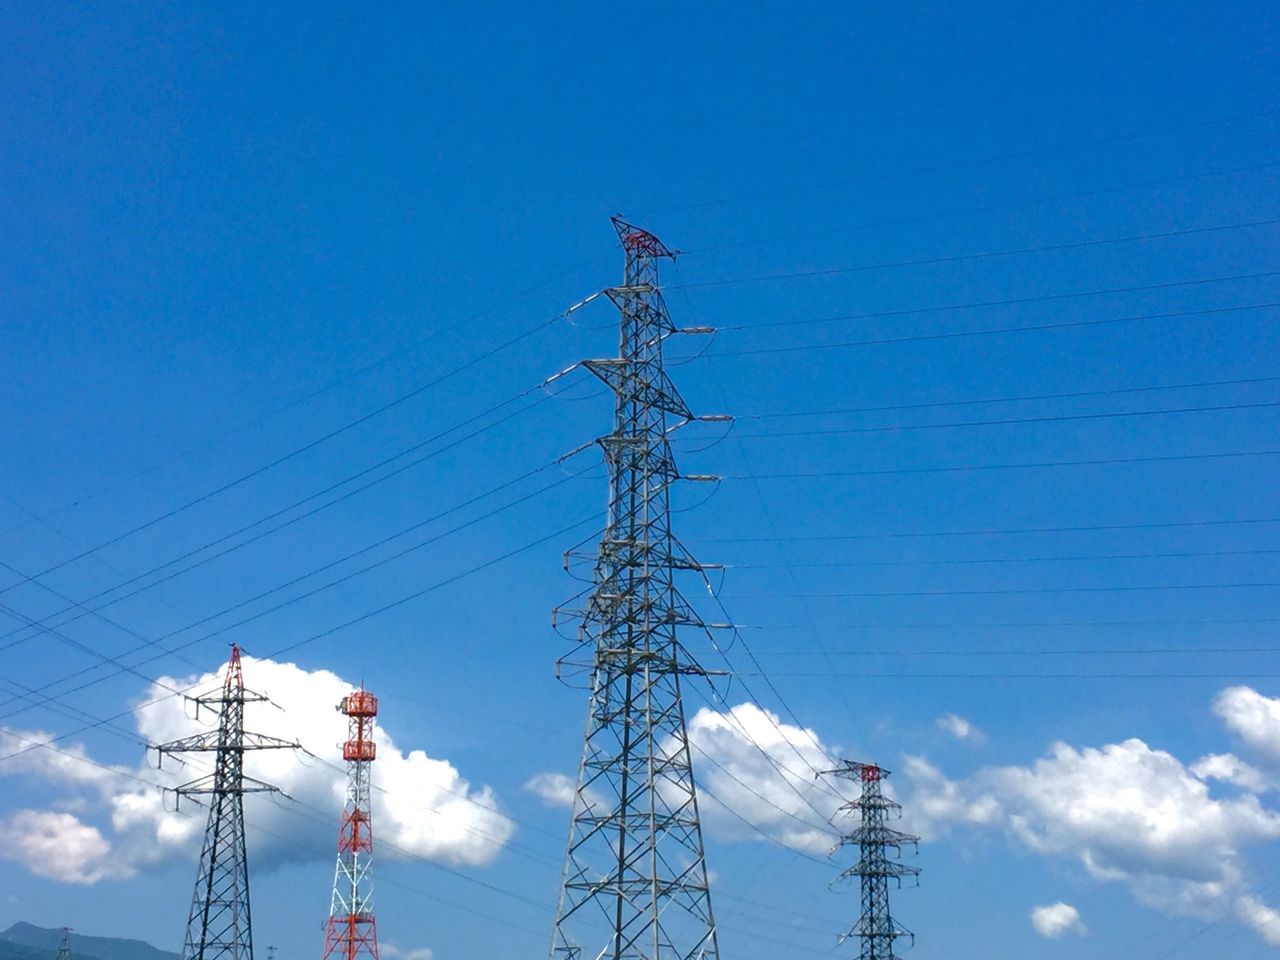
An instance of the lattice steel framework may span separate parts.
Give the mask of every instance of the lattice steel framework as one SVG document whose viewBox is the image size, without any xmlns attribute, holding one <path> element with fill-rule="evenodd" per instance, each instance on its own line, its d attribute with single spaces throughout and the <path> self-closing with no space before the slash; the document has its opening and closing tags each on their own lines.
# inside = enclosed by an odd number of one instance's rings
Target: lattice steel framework
<svg viewBox="0 0 1280 960">
<path fill-rule="evenodd" d="M 61 935 L 57 953 L 56 960 L 71 960 L 72 954 L 70 947 L 70 927 L 63 927 L 61 931 Z"/>
<path fill-rule="evenodd" d="M 857 799 L 841 806 L 840 811 L 860 818 L 860 825 L 842 837 L 841 844 L 858 846 L 859 860 L 840 875 L 840 879 L 861 878 L 861 914 L 857 924 L 841 940 L 857 936 L 861 941 L 860 960 L 895 960 L 894 940 L 907 936 L 913 943 L 915 935 L 892 919 L 889 906 L 889 881 L 894 880 L 900 888 L 903 878 L 917 878 L 920 870 L 889 859 L 889 850 L 899 857 L 904 846 L 918 849 L 918 837 L 887 827 L 887 821 L 901 817 L 901 805 L 883 795 L 881 784 L 890 772 L 876 765 L 842 760 L 839 767 L 826 773 L 855 781 L 861 785 L 861 794 Z"/>
<path fill-rule="evenodd" d="M 579 609 L 556 610 L 577 621 L 579 649 L 590 653 L 590 702 L 551 952 L 552 960 L 718 960 L 718 951 L 681 689 L 682 676 L 704 674 L 679 641 L 678 626 L 706 627 L 680 593 L 674 580 L 677 571 L 700 569 L 671 535 L 669 489 L 679 476 L 669 443 L 670 431 L 695 419 L 663 368 L 663 343 L 675 330 L 658 287 L 658 260 L 675 255 L 650 233 L 613 218 L 625 255 L 624 284 L 604 291 L 620 311 L 620 351 L 618 357 L 583 362 L 615 396 L 614 431 L 600 439 L 609 476 L 608 520 L 595 554 L 591 589 L 576 599 L 586 603 Z"/>
<path fill-rule="evenodd" d="M 217 729 L 157 746 L 159 756 L 195 753 L 214 753 L 214 772 L 176 788 L 177 797 L 208 796 L 209 814 L 183 948 L 183 960 L 253 960 L 248 864 L 244 827 L 243 797 L 247 793 L 273 791 L 277 788 L 244 774 L 244 755 L 249 750 L 298 748 L 298 743 L 244 731 L 244 710 L 247 703 L 266 701 L 267 697 L 245 690 L 239 647 L 233 645 L 220 691 L 192 698 L 197 718 L 203 708 L 216 711 L 219 719 Z"/>
<path fill-rule="evenodd" d="M 373 845 L 371 813 L 371 764 L 376 758 L 376 747 L 372 735 L 379 704 L 376 698 L 362 687 L 343 698 L 337 709 L 348 717 L 348 738 L 343 747 L 343 756 L 348 765 L 348 785 L 339 838 L 337 864 L 322 960 L 379 960 L 371 872 Z"/>
</svg>

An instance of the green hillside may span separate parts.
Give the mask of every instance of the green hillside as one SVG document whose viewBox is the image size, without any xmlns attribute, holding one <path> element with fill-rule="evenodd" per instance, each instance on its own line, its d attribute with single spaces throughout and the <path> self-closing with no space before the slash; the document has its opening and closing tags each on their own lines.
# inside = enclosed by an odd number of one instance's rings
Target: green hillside
<svg viewBox="0 0 1280 960">
<path fill-rule="evenodd" d="M 141 940 L 80 935 L 73 931 L 70 936 L 71 960 L 180 960 L 177 953 L 161 950 Z M 60 928 L 44 928 L 19 921 L 0 934 L 0 960 L 55 960 L 62 933 Z"/>
</svg>

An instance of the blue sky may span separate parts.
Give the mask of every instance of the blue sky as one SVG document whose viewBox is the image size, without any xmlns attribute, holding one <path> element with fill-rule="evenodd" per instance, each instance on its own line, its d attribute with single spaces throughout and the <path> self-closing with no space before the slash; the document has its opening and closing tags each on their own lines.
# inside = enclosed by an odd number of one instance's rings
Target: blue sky
<svg viewBox="0 0 1280 960">
<path fill-rule="evenodd" d="M 783 806 L 801 801 L 715 713 L 734 705 L 792 769 L 813 744 L 887 765 L 922 845 L 923 885 L 894 899 L 920 958 L 1188 956 L 1209 940 L 1243 958 L 1271 956 L 1280 755 L 1276 458 L 1278 162 L 1276 21 L 1271 4 L 916 7 L 906 10 L 655 5 L 619 13 L 591 5 L 199 10 L 8 5 L 0 32 L 0 346 L 3 350 L 0 517 L 6 632 L 145 573 L 137 588 L 209 555 L 147 572 L 275 513 L 225 547 L 303 512 L 290 506 L 505 402 L 512 402 L 370 475 L 433 456 L 290 525 L 128 597 L 6 651 L 5 699 L 118 656 L 135 665 L 50 705 L 0 717 L 7 732 L 69 735 L 61 746 L 126 771 L 144 763 L 138 737 L 182 720 L 130 715 L 155 680 L 215 671 L 231 640 L 301 668 L 260 667 L 293 717 L 309 716 L 306 696 L 363 680 L 380 695 L 410 811 L 379 866 L 380 934 L 404 953 L 542 952 L 548 943 L 567 812 L 525 785 L 576 766 L 586 693 L 555 681 L 550 609 L 579 590 L 560 554 L 593 532 L 606 496 L 601 471 L 584 454 L 456 510 L 609 429 L 609 401 L 582 376 L 535 388 L 570 362 L 615 350 L 614 316 L 603 302 L 547 323 L 621 274 L 608 215 L 623 212 L 685 253 L 662 274 L 676 323 L 719 327 L 715 339 L 673 341 L 671 372 L 693 408 L 740 419 L 685 432 L 677 450 L 684 469 L 726 479 L 677 494 L 676 530 L 702 560 L 727 564 L 718 593 L 743 638 L 723 655 L 702 645 L 706 666 L 739 674 L 689 694 L 689 715 L 705 708 L 702 745 Z M 193 868 L 182 842 L 152 857 L 105 806 L 121 790 L 25 755 L 3 767 L 0 824 L 12 862 L 0 882 L 0 924 L 20 919 L 179 946 Z M 725 956 L 854 955 L 833 940 L 856 916 L 856 895 L 827 890 L 840 862 L 815 863 L 721 817 L 707 829 Z M 280 807 L 260 811 L 294 846 L 254 837 L 257 944 L 278 944 L 282 960 L 317 956 L 327 909 L 338 804 L 321 774 L 281 772 L 317 803 L 333 801 L 333 829 Z M 71 818 L 109 845 L 92 884 L 18 843 L 31 812 Z M 414 835 L 411 799 L 441 783 L 468 798 L 455 845 Z M 443 519 L 262 600 L 256 596 L 447 510 Z M 269 614 L 267 607 L 439 533 L 422 548 Z M 1032 910 L 1069 903 L 1085 928 L 1036 933 Z M 759 809 L 758 827 L 782 839 L 796 818 Z M 144 665 L 138 637 L 188 647 Z"/>
</svg>

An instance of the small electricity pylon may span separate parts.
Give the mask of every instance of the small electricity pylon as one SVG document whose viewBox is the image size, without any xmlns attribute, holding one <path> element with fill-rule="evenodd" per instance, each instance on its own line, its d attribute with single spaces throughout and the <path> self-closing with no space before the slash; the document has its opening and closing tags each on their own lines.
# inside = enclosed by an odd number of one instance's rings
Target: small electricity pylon
<svg viewBox="0 0 1280 960">
<path fill-rule="evenodd" d="M 213 773 L 175 788 L 178 797 L 208 796 L 209 814 L 183 948 L 183 960 L 253 960 L 252 936 L 243 798 L 247 792 L 277 792 L 277 788 L 243 774 L 245 752 L 264 749 L 298 749 L 300 744 L 244 730 L 244 708 L 247 703 L 267 701 L 266 697 L 245 690 L 239 647 L 233 644 L 221 690 L 190 699 L 198 719 L 201 708 L 215 710 L 219 718 L 217 729 L 157 746 L 159 757 L 188 753 L 214 753 Z"/>
<path fill-rule="evenodd" d="M 677 639 L 677 626 L 707 628 L 676 587 L 676 571 L 702 569 L 681 547 L 671 532 L 669 489 L 680 478 L 669 443 L 671 430 L 698 419 L 691 412 L 663 368 L 663 342 L 678 331 L 671 322 L 659 289 L 657 261 L 675 255 L 651 233 L 613 218 L 625 255 L 624 284 L 604 291 L 620 311 L 620 356 L 582 363 L 615 394 L 614 431 L 599 440 L 610 477 L 607 524 L 595 553 L 592 587 L 577 598 L 584 608 L 556 612 L 578 621 L 577 641 L 591 657 L 576 664 L 591 673 L 589 710 L 550 956 L 555 960 L 718 960 L 718 950 L 681 688 L 681 677 L 706 675 Z"/>
<path fill-rule="evenodd" d="M 842 837 L 840 846 L 853 845 L 859 848 L 859 861 L 839 875 L 841 880 L 856 876 L 861 881 L 861 914 L 858 922 L 840 941 L 856 936 L 861 939 L 860 960 L 897 960 L 893 950 L 895 939 L 906 936 L 914 943 L 914 934 L 893 920 L 889 908 L 888 883 L 893 878 L 900 888 L 903 877 L 917 878 L 920 870 L 889 860 L 888 850 L 899 856 L 904 845 L 918 850 L 918 837 L 895 830 L 886 825 L 887 821 L 901 816 L 901 806 L 883 795 L 880 784 L 890 772 L 876 765 L 842 760 L 839 767 L 824 773 L 856 781 L 862 785 L 859 798 L 840 806 L 840 812 L 860 816 L 860 825 Z"/>
<path fill-rule="evenodd" d="M 376 756 L 376 746 L 372 738 L 374 719 L 378 712 L 378 700 L 362 687 L 343 698 L 337 709 L 348 717 L 348 738 L 343 747 L 343 756 L 348 764 L 348 785 L 339 838 L 337 863 L 323 955 L 323 960 L 378 960 L 376 922 L 373 910 L 371 868 L 373 848 L 370 794 L 370 767 Z"/>
<path fill-rule="evenodd" d="M 71 960 L 72 955 L 69 941 L 70 927 L 62 927 L 61 934 L 56 960 Z"/>
</svg>

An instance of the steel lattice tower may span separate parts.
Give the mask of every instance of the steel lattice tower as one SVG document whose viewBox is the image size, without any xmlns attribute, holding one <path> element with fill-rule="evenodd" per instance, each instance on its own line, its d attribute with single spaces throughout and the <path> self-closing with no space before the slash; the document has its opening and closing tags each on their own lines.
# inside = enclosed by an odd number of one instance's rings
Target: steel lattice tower
<svg viewBox="0 0 1280 960">
<path fill-rule="evenodd" d="M 177 788 L 177 796 L 209 796 L 209 814 L 183 948 L 183 960 L 253 960 L 249 884 L 243 803 L 245 793 L 275 791 L 275 787 L 244 775 L 244 756 L 248 750 L 298 748 L 298 744 L 244 730 L 244 708 L 247 703 L 266 701 L 266 697 L 245 690 L 239 647 L 233 645 L 221 690 L 189 699 L 195 704 L 197 718 L 202 707 L 217 712 L 219 720 L 217 729 L 155 747 L 160 757 L 188 753 L 214 753 L 214 772 Z"/>
<path fill-rule="evenodd" d="M 880 783 L 890 772 L 876 765 L 843 760 L 839 767 L 827 773 L 859 782 L 861 786 L 860 798 L 843 805 L 840 811 L 860 818 L 860 825 L 841 838 L 841 846 L 856 845 L 859 851 L 859 860 L 840 875 L 840 880 L 859 876 L 861 885 L 861 913 L 858 923 L 841 940 L 856 936 L 861 939 L 860 960 L 897 960 L 893 951 L 895 939 L 906 936 L 914 943 L 914 935 L 891 918 L 889 906 L 889 880 L 893 879 L 900 887 L 903 877 L 916 878 L 920 871 L 889 859 L 889 850 L 899 857 L 903 846 L 917 847 L 919 838 L 887 827 L 887 821 L 901 816 L 901 806 L 883 795 Z"/>
<path fill-rule="evenodd" d="M 705 626 L 677 589 L 675 572 L 700 568 L 678 545 L 670 528 L 669 487 L 679 476 L 668 441 L 671 430 L 695 419 L 663 369 L 663 342 L 676 332 L 659 291 L 657 261 L 675 255 L 650 233 L 613 218 L 625 255 L 624 284 L 604 291 L 620 311 L 620 353 L 616 358 L 586 361 L 582 364 L 609 387 L 615 398 L 614 431 L 600 439 L 609 476 L 609 516 L 595 556 L 591 589 L 580 597 L 584 608 L 563 612 L 578 621 L 579 649 L 590 652 L 590 702 L 551 952 L 552 960 L 718 960 L 718 951 L 681 689 L 681 676 L 704 675 L 676 638 L 679 625 Z"/>
<path fill-rule="evenodd" d="M 323 960 L 355 960 L 359 957 L 378 960 L 376 922 L 373 910 L 371 869 L 373 848 L 370 787 L 371 763 L 376 759 L 376 746 L 372 738 L 374 720 L 378 711 L 378 700 L 362 687 L 343 698 L 337 709 L 348 717 L 348 738 L 343 747 L 343 756 L 348 764 L 348 785 L 339 838 L 337 863 L 323 955 Z"/>
<path fill-rule="evenodd" d="M 72 955 L 69 941 L 70 927 L 63 927 L 62 929 L 56 960 L 71 960 Z"/>
</svg>

